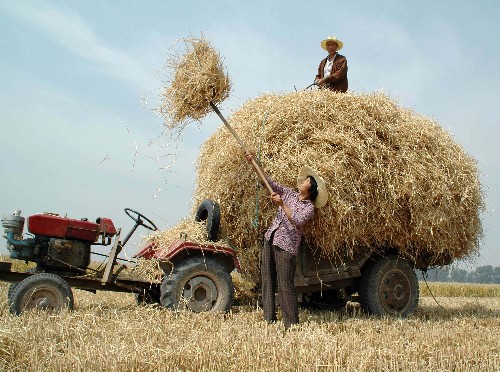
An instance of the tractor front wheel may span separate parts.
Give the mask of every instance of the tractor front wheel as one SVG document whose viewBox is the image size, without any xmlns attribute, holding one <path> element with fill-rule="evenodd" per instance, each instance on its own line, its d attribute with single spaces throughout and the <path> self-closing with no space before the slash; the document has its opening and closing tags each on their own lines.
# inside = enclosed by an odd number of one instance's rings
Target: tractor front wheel
<svg viewBox="0 0 500 372">
<path fill-rule="evenodd" d="M 10 312 L 15 315 L 19 315 L 24 311 L 34 309 L 46 310 L 58 312 L 64 308 L 71 310 L 73 308 L 74 300 L 71 288 L 65 280 L 56 275 L 48 273 L 39 273 L 28 277 L 15 285 L 9 299 Z"/>
<path fill-rule="evenodd" d="M 9 305 L 12 303 L 11 298 L 13 293 L 15 289 L 18 284 L 18 282 L 11 282 L 8 289 L 8 294 L 7 294 Z M 24 271 L 27 273 L 36 273 L 36 268 L 31 268 Z"/>
<path fill-rule="evenodd" d="M 160 301 L 163 307 L 176 310 L 187 309 L 196 312 L 212 311 L 213 312 L 227 312 L 230 308 L 232 303 L 234 292 L 234 288 L 231 277 L 222 264 L 212 257 L 201 257 L 191 257 L 174 265 L 174 267 L 170 274 L 166 275 L 163 280 L 161 287 L 161 294 Z"/>
</svg>

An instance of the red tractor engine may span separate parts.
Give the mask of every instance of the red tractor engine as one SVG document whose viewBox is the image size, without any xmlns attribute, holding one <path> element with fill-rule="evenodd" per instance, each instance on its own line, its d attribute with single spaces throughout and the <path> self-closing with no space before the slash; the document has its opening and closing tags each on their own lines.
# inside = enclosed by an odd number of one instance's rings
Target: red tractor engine
<svg viewBox="0 0 500 372">
<path fill-rule="evenodd" d="M 2 217 L 2 226 L 5 230 L 5 237 L 8 241 L 7 245 L 11 258 L 34 262 L 38 263 L 38 269 L 45 269 L 67 271 L 80 271 L 86 269 L 90 263 L 91 245 L 109 245 L 112 237 L 116 234 L 116 230 L 111 220 L 107 218 L 98 218 L 95 223 L 84 219 L 71 219 L 48 213 L 32 215 L 26 219 L 28 230 L 34 237 L 22 240 L 22 236 L 25 220 L 18 209 L 13 215 Z"/>
</svg>

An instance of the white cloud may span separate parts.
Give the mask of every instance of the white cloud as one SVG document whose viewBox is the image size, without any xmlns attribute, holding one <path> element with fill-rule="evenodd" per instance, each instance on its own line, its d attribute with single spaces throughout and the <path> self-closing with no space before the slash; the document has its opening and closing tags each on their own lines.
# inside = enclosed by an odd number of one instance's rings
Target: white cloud
<svg viewBox="0 0 500 372">
<path fill-rule="evenodd" d="M 152 76 L 153 71 L 146 65 L 140 62 L 137 57 L 107 45 L 99 37 L 79 15 L 71 11 L 52 8 L 43 2 L 35 6 L 24 3 L 19 3 L 8 9 L 19 18 L 23 19 L 45 32 L 56 41 L 73 53 L 94 64 L 91 67 L 105 74 L 132 84 L 142 90 L 146 87 L 150 90 L 156 83 Z"/>
</svg>

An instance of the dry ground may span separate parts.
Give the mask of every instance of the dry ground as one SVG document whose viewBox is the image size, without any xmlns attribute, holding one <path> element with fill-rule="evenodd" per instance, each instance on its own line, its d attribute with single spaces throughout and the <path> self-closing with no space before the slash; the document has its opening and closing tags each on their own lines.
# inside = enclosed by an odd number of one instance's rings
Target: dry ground
<svg viewBox="0 0 500 372">
<path fill-rule="evenodd" d="M 431 297 L 423 297 L 416 313 L 408 319 L 401 319 L 368 317 L 352 306 L 341 312 L 300 310 L 300 326 L 285 334 L 281 324 L 268 325 L 262 321 L 262 311 L 251 307 L 234 307 L 230 314 L 195 314 L 187 312 L 176 313 L 155 307 L 142 307 L 135 305 L 134 295 L 102 292 L 96 294 L 75 290 L 75 310 L 57 315 L 42 313 L 28 313 L 16 318 L 8 313 L 6 297 L 7 284 L 1 283 L 0 291 L 0 370 L 13 371 L 154 371 L 162 370 L 273 371 L 371 371 L 375 370 L 388 371 L 500 371 L 500 286 L 473 286 L 469 297 L 443 297 L 448 292 L 453 296 L 452 285 L 433 285 L 441 309 Z M 486 295 L 494 297 L 472 297 Z"/>
</svg>

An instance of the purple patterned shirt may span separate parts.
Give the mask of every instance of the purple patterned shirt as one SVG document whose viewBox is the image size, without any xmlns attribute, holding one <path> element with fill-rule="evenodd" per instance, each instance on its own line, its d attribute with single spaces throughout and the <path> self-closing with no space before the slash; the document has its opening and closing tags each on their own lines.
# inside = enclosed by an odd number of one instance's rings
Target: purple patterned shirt
<svg viewBox="0 0 500 372">
<path fill-rule="evenodd" d="M 299 192 L 283 186 L 267 177 L 266 177 L 271 187 L 276 193 L 280 195 L 285 204 L 287 204 L 291 210 L 291 215 L 293 223 L 289 220 L 284 211 L 280 206 L 278 212 L 265 234 L 265 239 L 269 241 L 273 232 L 275 232 L 272 244 L 277 246 L 293 255 L 297 255 L 300 244 L 302 232 L 302 226 L 314 216 L 314 206 L 312 200 L 299 200 L 300 193 Z"/>
</svg>

